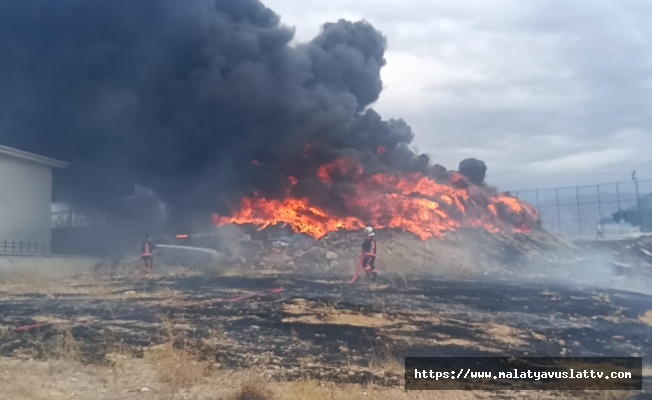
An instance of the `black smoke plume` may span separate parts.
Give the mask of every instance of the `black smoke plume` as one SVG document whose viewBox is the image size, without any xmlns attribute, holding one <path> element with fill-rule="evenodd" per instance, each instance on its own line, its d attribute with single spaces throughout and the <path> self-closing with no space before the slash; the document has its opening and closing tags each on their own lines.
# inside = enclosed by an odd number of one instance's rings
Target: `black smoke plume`
<svg viewBox="0 0 652 400">
<path fill-rule="evenodd" d="M 470 182 L 476 185 L 480 186 L 484 185 L 487 168 L 486 164 L 483 161 L 472 158 L 462 160 L 459 165 L 459 170 L 462 174 L 468 178 Z"/>
<path fill-rule="evenodd" d="M 76 203 L 96 207 L 138 182 L 154 190 L 178 210 L 212 211 L 255 190 L 267 195 L 281 195 L 289 176 L 314 177 L 319 164 L 345 156 L 360 159 L 369 170 L 421 171 L 429 167 L 428 157 L 415 154 L 408 146 L 414 134 L 403 120 L 386 120 L 368 107 L 378 99 L 382 86 L 380 71 L 385 62 L 386 39 L 368 23 L 340 21 L 325 24 L 320 34 L 309 42 L 292 46 L 293 30 L 280 24 L 278 16 L 256 0 L 2 0 L 0 10 L 0 143 L 51 156 L 72 163 L 58 183 Z M 318 197 L 321 192 L 303 180 L 303 191 Z"/>
</svg>

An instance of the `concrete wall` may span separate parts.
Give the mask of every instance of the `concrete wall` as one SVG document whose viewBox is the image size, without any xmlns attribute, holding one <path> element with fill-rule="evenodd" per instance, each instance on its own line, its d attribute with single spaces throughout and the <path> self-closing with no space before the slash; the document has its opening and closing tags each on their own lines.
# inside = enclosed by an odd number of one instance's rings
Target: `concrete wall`
<svg viewBox="0 0 652 400">
<path fill-rule="evenodd" d="M 51 243 L 51 211 L 52 189 L 52 169 L 48 166 L 0 154 L 0 241 L 26 241 Z"/>
<path fill-rule="evenodd" d="M 70 277 L 92 271 L 102 260 L 98 258 L 74 256 L 44 255 L 14 255 L 0 254 L 0 279 L 12 274 L 29 272 L 33 273 L 35 272 L 44 277 L 59 278 Z"/>
</svg>

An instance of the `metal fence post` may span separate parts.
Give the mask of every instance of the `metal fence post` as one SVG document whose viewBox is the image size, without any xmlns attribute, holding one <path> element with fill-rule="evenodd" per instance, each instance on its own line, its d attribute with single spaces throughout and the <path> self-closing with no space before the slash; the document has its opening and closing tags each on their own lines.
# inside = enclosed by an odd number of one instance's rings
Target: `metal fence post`
<svg viewBox="0 0 652 400">
<path fill-rule="evenodd" d="M 597 184 L 596 187 L 597 193 L 598 207 L 599 217 L 599 221 L 597 222 L 600 222 L 602 218 L 602 208 L 600 190 L 600 184 Z"/>
<path fill-rule="evenodd" d="M 560 207 L 559 200 L 559 189 L 555 187 L 556 201 L 557 218 L 558 222 L 558 233 L 562 234 L 561 225 Z"/>
<path fill-rule="evenodd" d="M 579 191 L 579 187 L 577 186 L 575 186 L 576 196 L 576 201 L 577 209 L 579 224 L 579 234 L 580 236 L 583 234 L 582 225 L 581 211 L 580 206 Z"/>
<path fill-rule="evenodd" d="M 638 224 L 642 229 L 642 216 L 641 205 L 639 187 L 638 180 L 634 179 L 635 186 L 636 198 L 637 216 Z"/>
</svg>

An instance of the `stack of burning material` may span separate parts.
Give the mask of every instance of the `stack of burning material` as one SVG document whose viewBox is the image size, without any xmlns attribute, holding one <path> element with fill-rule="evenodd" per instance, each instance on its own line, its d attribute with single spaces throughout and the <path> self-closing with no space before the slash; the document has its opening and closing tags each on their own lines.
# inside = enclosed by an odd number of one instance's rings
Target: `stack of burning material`
<svg viewBox="0 0 652 400">
<path fill-rule="evenodd" d="M 540 228 L 538 211 L 532 206 L 509 195 L 488 187 L 474 175 L 474 181 L 460 173 L 437 169 L 409 173 L 368 171 L 360 160 L 353 158 L 342 158 L 321 165 L 314 170 L 314 175 L 307 174 L 302 177 L 288 176 L 284 187 L 277 196 L 263 196 L 258 193 L 242 198 L 229 215 L 214 215 L 213 221 L 216 226 L 235 225 L 258 228 L 257 232 L 249 232 L 254 242 L 245 246 L 260 248 L 250 253 L 248 263 L 279 268 L 305 268 L 316 271 L 349 269 L 359 258 L 363 227 L 371 225 L 377 230 L 380 251 L 389 253 L 399 240 L 403 249 L 404 263 L 413 264 L 416 258 L 421 265 L 432 255 L 426 250 L 427 242 L 445 240 L 459 230 L 480 230 L 492 235 L 503 234 L 530 233 Z M 384 253 L 381 257 L 392 258 L 397 256 Z"/>
<path fill-rule="evenodd" d="M 288 177 L 283 195 L 275 198 L 256 195 L 243 198 L 230 216 L 214 215 L 214 223 L 219 226 L 227 224 L 254 224 L 264 228 L 281 224 L 289 226 L 296 232 L 319 238 L 338 230 L 355 231 L 370 225 L 378 229 L 400 229 L 411 233 L 423 240 L 430 238 L 443 238 L 447 232 L 466 227 L 481 228 L 493 233 L 529 232 L 539 227 L 539 215 L 534 207 L 507 194 L 499 193 L 493 189 L 471 183 L 468 179 L 458 172 L 450 172 L 442 183 L 423 173 L 365 173 L 364 166 L 354 159 L 340 159 L 335 162 L 322 165 L 308 186 L 319 189 L 320 196 L 310 195 L 300 180 L 292 176 Z"/>
</svg>

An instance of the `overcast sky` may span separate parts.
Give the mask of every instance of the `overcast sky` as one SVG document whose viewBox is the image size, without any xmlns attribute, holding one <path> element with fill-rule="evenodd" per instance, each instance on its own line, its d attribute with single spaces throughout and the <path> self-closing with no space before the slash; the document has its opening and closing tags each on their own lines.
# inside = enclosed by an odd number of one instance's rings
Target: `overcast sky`
<svg viewBox="0 0 652 400">
<path fill-rule="evenodd" d="M 385 118 L 402 117 L 412 126 L 416 134 L 415 145 L 447 168 L 455 169 L 461 159 L 473 156 L 488 163 L 488 181 L 505 189 L 522 189 L 629 180 L 631 171 L 636 169 L 639 180 L 652 177 L 652 0 L 540 0 L 534 1 L 512 0 L 357 0 L 353 2 L 342 0 L 263 0 L 266 5 L 281 15 L 283 23 L 296 28 L 296 41 L 306 41 L 315 36 L 323 23 L 341 18 L 352 20 L 366 19 L 388 38 L 387 64 L 382 73 L 385 89 L 375 107 Z"/>
</svg>

